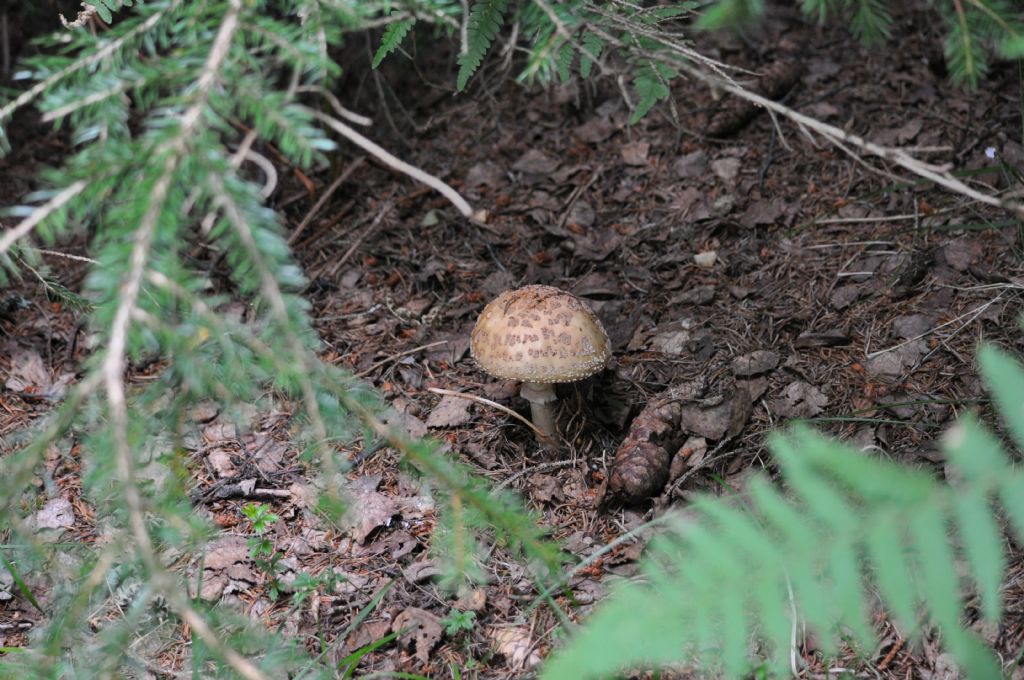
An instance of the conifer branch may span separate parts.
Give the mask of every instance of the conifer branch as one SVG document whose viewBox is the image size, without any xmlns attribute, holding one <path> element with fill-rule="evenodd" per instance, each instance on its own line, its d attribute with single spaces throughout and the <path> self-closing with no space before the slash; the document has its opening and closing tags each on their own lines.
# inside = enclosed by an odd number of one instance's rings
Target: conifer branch
<svg viewBox="0 0 1024 680">
<path fill-rule="evenodd" d="M 0 257 L 4 256 L 15 243 L 48 217 L 65 205 L 88 186 L 87 182 L 79 180 L 62 190 L 46 203 L 38 208 L 16 226 L 4 231 L 0 238 Z"/>
<path fill-rule="evenodd" d="M 110 330 L 107 353 L 100 367 L 107 397 L 114 457 L 136 550 L 149 575 L 154 588 L 165 595 L 179 615 L 204 642 L 247 680 L 266 680 L 265 676 L 255 665 L 222 643 L 203 617 L 196 611 L 181 593 L 158 560 L 145 519 L 145 506 L 135 475 L 134 454 L 128 438 L 128 408 L 123 375 L 126 365 L 126 352 L 129 329 L 145 275 L 150 248 L 158 221 L 171 188 L 177 166 L 199 124 L 211 90 L 230 49 L 242 9 L 241 0 L 230 0 L 229 10 L 225 15 L 196 85 L 196 100 L 182 116 L 176 138 L 165 151 L 166 155 L 161 174 L 152 190 L 149 206 L 136 230 L 127 274 L 119 291 L 118 304 Z"/>
<path fill-rule="evenodd" d="M 0 125 L 4 122 L 13 112 L 32 101 L 41 94 L 45 92 L 70 75 L 82 69 L 87 68 L 105 59 L 118 51 L 134 38 L 154 28 L 167 13 L 173 11 L 180 4 L 181 0 L 173 0 L 168 7 L 155 13 L 122 36 L 90 54 L 68 65 L 25 91 L 9 103 L 0 109 Z"/>
</svg>

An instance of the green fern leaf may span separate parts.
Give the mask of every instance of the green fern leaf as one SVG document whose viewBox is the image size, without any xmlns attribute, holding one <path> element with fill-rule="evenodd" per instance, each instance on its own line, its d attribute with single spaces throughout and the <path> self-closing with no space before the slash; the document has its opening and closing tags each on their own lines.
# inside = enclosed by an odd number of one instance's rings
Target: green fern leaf
<svg viewBox="0 0 1024 680">
<path fill-rule="evenodd" d="M 580 54 L 580 73 L 583 78 L 589 78 L 594 64 L 591 55 L 598 60 L 604 47 L 604 40 L 598 35 L 589 31 L 583 38 L 581 45 L 585 51 Z"/>
<path fill-rule="evenodd" d="M 575 51 L 571 43 L 565 43 L 559 50 L 556 62 L 557 71 L 562 82 L 567 84 L 571 79 L 571 69 L 575 56 Z"/>
<path fill-rule="evenodd" d="M 416 18 L 406 18 L 392 23 L 387 26 L 382 36 L 380 45 L 376 53 L 372 62 L 372 68 L 376 69 L 388 55 L 397 49 L 416 22 Z"/>
<path fill-rule="evenodd" d="M 696 27 L 700 30 L 715 30 L 725 28 L 733 28 L 742 27 L 762 15 L 764 11 L 764 0 L 719 0 L 701 14 L 696 23 Z"/>
<path fill-rule="evenodd" d="M 910 631 L 920 628 L 920 616 L 937 622 L 946 645 L 970 677 L 998 677 L 999 666 L 992 652 L 961 627 L 963 604 L 959 566 L 964 561 L 980 593 L 985 616 L 995 619 L 1001 611 L 1000 588 L 1006 564 L 993 496 L 998 491 L 1000 505 L 1018 529 L 1024 529 L 1024 473 L 1013 468 L 991 435 L 968 417 L 955 430 L 945 443 L 957 485 L 943 484 L 927 474 L 854 452 L 803 427 L 771 438 L 769 443 L 792 496 L 784 496 L 768 480 L 754 480 L 749 487 L 749 507 L 737 508 L 731 498 L 698 498 L 686 520 L 670 523 L 672 533 L 653 542 L 643 566 L 650 583 L 617 592 L 573 642 L 551 659 L 542 677 L 591 677 L 614 672 L 624 666 L 696 661 L 729 677 L 739 677 L 760 663 L 750 656 L 749 634 L 771 643 L 761 647 L 769 667 L 785 672 L 792 625 L 804 621 L 814 632 L 822 654 L 833 654 L 838 637 L 850 634 L 863 649 L 874 645 L 869 591 L 878 591 L 884 606 Z M 1001 380 L 999 401 L 1016 410 L 1024 376 L 1014 362 L 990 349 L 983 356 L 982 365 Z M 639 620 L 630 614 L 642 608 L 646 616 Z M 664 643 L 669 634 L 677 636 L 674 646 Z"/>
<path fill-rule="evenodd" d="M 991 346 L 985 346 L 979 352 L 979 362 L 982 373 L 991 389 L 1008 428 L 1013 435 L 1019 448 L 1024 450 L 1024 372 L 1019 365 L 1002 352 Z"/>
<path fill-rule="evenodd" d="M 903 529 L 894 517 L 881 517 L 869 530 L 865 542 L 869 562 L 873 565 L 875 579 L 883 597 L 894 614 L 905 630 L 912 630 L 916 627 L 917 619 L 915 608 L 917 595 L 907 554 L 904 546 L 906 542 Z"/>
<path fill-rule="evenodd" d="M 666 83 L 676 75 L 674 70 L 663 64 L 649 64 L 639 68 L 634 78 L 634 86 L 639 100 L 629 120 L 629 124 L 634 124 L 644 117 L 658 101 L 665 99 L 670 95 L 670 90 Z"/>
<path fill-rule="evenodd" d="M 470 77 L 475 73 L 498 33 L 504 21 L 504 15 L 507 5 L 507 0 L 480 0 L 473 5 L 467 25 L 467 48 L 465 53 L 459 56 L 458 61 L 460 66 L 457 78 L 457 91 L 463 91 Z"/>
<path fill-rule="evenodd" d="M 954 502 L 959 530 L 959 535 L 973 574 L 981 595 L 983 615 L 990 621 L 998 621 L 1001 615 L 1002 606 L 1001 589 L 1002 579 L 1006 566 L 1006 561 L 1001 533 L 994 518 L 987 494 L 981 489 L 971 489 L 956 497 Z"/>
</svg>

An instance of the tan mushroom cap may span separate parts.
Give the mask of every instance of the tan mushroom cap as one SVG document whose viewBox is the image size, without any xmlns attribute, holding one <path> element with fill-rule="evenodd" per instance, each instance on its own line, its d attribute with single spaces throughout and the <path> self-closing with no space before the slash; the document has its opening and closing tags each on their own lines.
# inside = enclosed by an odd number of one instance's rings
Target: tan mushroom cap
<svg viewBox="0 0 1024 680">
<path fill-rule="evenodd" d="M 556 383 L 580 380 L 601 370 L 610 354 L 608 338 L 599 320 L 587 306 L 574 295 L 550 286 L 531 285 L 505 292 L 484 308 L 471 334 L 471 353 L 484 371 L 493 376 L 512 380 L 541 383 Z"/>
</svg>

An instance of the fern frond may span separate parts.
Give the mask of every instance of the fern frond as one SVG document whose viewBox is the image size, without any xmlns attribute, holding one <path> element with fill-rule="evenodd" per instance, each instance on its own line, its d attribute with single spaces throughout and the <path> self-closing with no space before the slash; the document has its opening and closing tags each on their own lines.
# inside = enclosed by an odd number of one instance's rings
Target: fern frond
<svg viewBox="0 0 1024 680">
<path fill-rule="evenodd" d="M 633 81 L 638 100 L 629 120 L 629 124 L 634 124 L 644 117 L 657 102 L 666 98 L 671 94 L 667 82 L 676 76 L 675 70 L 663 63 L 650 62 L 637 68 Z"/>
<path fill-rule="evenodd" d="M 697 28 L 703 30 L 715 30 L 725 28 L 740 28 L 761 17 L 764 11 L 764 0 L 719 0 L 701 14 L 696 24 Z"/>
<path fill-rule="evenodd" d="M 600 59 L 602 51 L 605 45 L 603 38 L 597 34 L 592 32 L 587 32 L 582 41 L 581 45 L 585 51 L 580 54 L 580 75 L 584 78 L 589 78 L 594 64 L 594 59 Z"/>
<path fill-rule="evenodd" d="M 398 20 L 388 25 L 385 29 L 381 39 L 381 43 L 372 61 L 372 68 L 377 69 L 383 59 L 398 48 L 408 33 L 416 22 L 415 18 L 411 17 Z M 395 12 L 392 16 L 396 16 L 400 13 Z"/>
<path fill-rule="evenodd" d="M 739 677 L 763 660 L 784 673 L 791 627 L 802 621 L 815 632 L 819 647 L 827 657 L 837 649 L 836 639 L 852 639 L 863 650 L 876 643 L 871 623 L 876 590 L 881 604 L 910 632 L 929 619 L 939 626 L 944 643 L 970 677 L 999 677 L 1001 670 L 995 656 L 960 623 L 965 596 L 960 576 L 962 564 L 979 592 L 984 617 L 998 621 L 1006 559 L 998 518 L 1001 512 L 1009 517 L 1019 536 L 1024 536 L 1024 472 L 1014 466 L 996 439 L 972 418 L 963 418 L 944 443 L 954 481 L 945 484 L 926 472 L 871 458 L 800 427 L 769 441 L 789 491 L 785 494 L 764 478 L 753 481 L 742 509 L 729 499 L 702 497 L 692 504 L 690 517 L 675 521 L 669 534 L 655 541 L 643 565 L 646 583 L 625 585 L 593 616 L 585 630 L 545 667 L 544 677 L 593 677 L 625 667 L 684 663 L 718 670 L 728 677 Z M 980 352 L 981 367 L 1016 438 L 1024 444 L 1024 371 L 1010 359 L 990 347 Z M 749 649 L 750 632 L 762 643 L 753 656 Z"/>
<path fill-rule="evenodd" d="M 507 0 L 478 0 L 472 7 L 467 25 L 467 41 L 466 52 L 458 57 L 458 61 L 460 66 L 457 78 L 457 91 L 463 91 L 470 77 L 475 73 L 501 28 L 504 21 L 504 15 L 507 5 Z"/>
</svg>

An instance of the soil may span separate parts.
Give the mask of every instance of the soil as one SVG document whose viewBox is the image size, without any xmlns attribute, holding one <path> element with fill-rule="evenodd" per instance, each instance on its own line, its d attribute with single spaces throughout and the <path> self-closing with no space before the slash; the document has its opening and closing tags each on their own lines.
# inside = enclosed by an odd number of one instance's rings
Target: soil
<svg viewBox="0 0 1024 680">
<path fill-rule="evenodd" d="M 754 472 L 774 473 L 765 434 L 798 417 L 865 450 L 942 473 L 938 439 L 959 413 L 975 411 L 996 425 L 972 359 L 981 340 L 1024 354 L 1024 339 L 1017 324 L 1024 273 L 1019 226 L 1006 215 L 919 182 L 875 159 L 860 159 L 756 111 L 745 111 L 696 82 L 679 82 L 672 101 L 633 127 L 614 81 L 519 87 L 498 58 L 488 62 L 465 96 L 452 96 L 453 56 L 420 46 L 419 72 L 400 56 L 373 73 L 355 50 L 342 86 L 347 106 L 374 119 L 368 134 L 407 161 L 446 180 L 489 216 L 486 226 L 468 224 L 440 197 L 369 159 L 358 164 L 316 215 L 312 204 L 358 154 L 345 147 L 330 170 L 308 177 L 284 165 L 272 201 L 291 231 L 304 224 L 294 243 L 327 360 L 349 368 L 380 390 L 415 435 L 432 435 L 491 482 L 517 491 L 566 549 L 582 559 L 670 507 L 683 507 L 696 493 L 729 494 Z M 428 550 L 436 519 L 428 492 L 400 466 L 397 452 L 346 445 L 359 509 L 350 532 L 329 531 L 300 510 L 301 489 L 310 482 L 290 442 L 289 405 L 277 412 L 252 414 L 248 429 L 211 413 L 192 451 L 199 508 L 226 530 L 208 555 L 203 590 L 240 602 L 249 613 L 341 658 L 389 633 L 397 617 L 422 623 L 420 639 L 386 645 L 362 658 L 358 673 L 401 671 L 436 677 L 514 678 L 551 649 L 560 615 L 582 621 L 616 576 L 634 574 L 644 541 L 627 542 L 578 572 L 552 606 L 531 607 L 538 593 L 527 572 L 498 546 L 486 545 L 485 585 L 455 595 L 438 587 Z M 974 171 L 969 180 L 989 192 L 1009 187 L 999 162 L 1024 166 L 1017 66 L 997 63 L 983 87 L 974 93 L 949 84 L 942 62 L 940 37 L 928 11 L 909 2 L 898 9 L 893 39 L 883 49 L 864 49 L 840 26 L 811 26 L 793 9 L 774 7 L 761 31 L 745 37 L 709 36 L 697 45 L 703 53 L 757 74 L 781 74 L 782 87 L 742 72 L 736 77 L 801 111 L 937 164 Z M 521 423 L 485 405 L 430 393 L 432 387 L 482 396 L 528 414 L 515 384 L 488 378 L 468 356 L 469 332 L 484 304 L 506 289 L 531 283 L 555 285 L 582 297 L 604 322 L 615 353 L 604 373 L 559 389 L 566 450 L 551 455 Z M 88 351 L 76 338 L 81 313 L 49 298 L 29 275 L 5 292 L 0 369 L 13 376 L 22 358 L 38 358 L 37 385 L 1 393 L 0 434 L 5 450 L 15 448 L 18 434 L 53 406 L 35 390 L 73 380 Z M 638 413 L 667 389 L 696 383 L 708 408 L 692 413 L 665 485 L 651 499 L 629 505 L 608 492 L 610 465 Z M 256 499 L 282 517 L 274 535 L 293 572 L 334 570 L 348 579 L 338 594 L 319 593 L 299 609 L 269 598 L 267 580 L 232 557 L 250 528 L 239 508 Z M 881 646 L 867 657 L 832 662 L 883 678 L 954 677 L 931 636 L 915 647 L 880 619 Z M 29 191 L 35 168 L 66 145 L 59 134 L 20 119 L 14 154 L 0 163 L 7 205 Z M 57 490 L 40 487 L 40 497 L 68 501 L 66 525 L 55 503 L 48 516 L 73 540 L 96 535 L 76 465 L 55 462 L 49 471 Z M 1006 587 L 1007 615 L 1001 626 L 976 629 L 1003 654 L 1018 655 L 1024 633 L 1023 565 L 1016 560 Z M 85 271 L 83 263 L 55 257 L 46 262 L 61 283 L 74 291 Z M 473 630 L 447 635 L 436 622 L 453 608 L 476 612 Z M 188 649 L 170 641 L 152 651 L 160 668 L 179 670 Z M 37 620 L 29 604 L 18 598 L 0 604 L 3 624 Z M 360 626 L 341 638 L 353 617 L 390 583 L 394 583 Z M 827 672 L 826 661 L 804 649 L 811 674 Z M 5 646 L 24 644 L 25 632 L 4 626 Z M 87 255 L 81 241 L 59 245 L 62 252 Z M 740 399 L 744 408 L 714 410 L 713 405 Z M 214 555 L 235 569 L 216 573 Z M 135 367 L 141 381 L 158 367 Z"/>
</svg>

